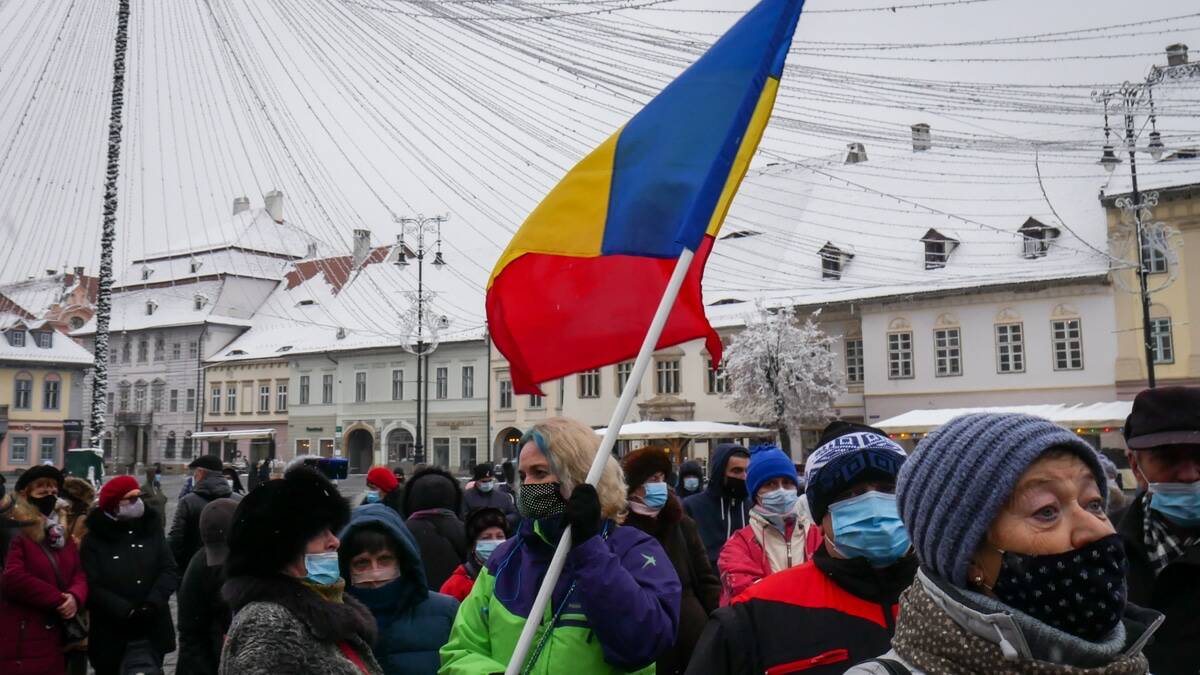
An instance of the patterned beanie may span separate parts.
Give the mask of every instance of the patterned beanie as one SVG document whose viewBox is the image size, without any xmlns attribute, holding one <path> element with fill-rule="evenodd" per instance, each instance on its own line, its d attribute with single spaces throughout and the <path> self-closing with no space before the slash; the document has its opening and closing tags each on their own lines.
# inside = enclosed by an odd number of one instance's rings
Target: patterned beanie
<svg viewBox="0 0 1200 675">
<path fill-rule="evenodd" d="M 855 484 L 872 480 L 884 480 L 895 481 L 906 456 L 905 450 L 880 431 L 857 425 L 845 425 L 832 433 L 827 433 L 822 437 L 823 443 L 810 456 L 806 466 L 806 496 L 814 521 L 820 523 L 832 502 L 841 493 Z"/>
<path fill-rule="evenodd" d="M 1011 496 L 1022 474 L 1047 450 L 1060 448 L 1072 451 L 1090 467 L 1103 497 L 1107 499 L 1107 486 L 1103 471 L 1093 448 L 1073 433 L 1045 419 L 1028 415 L 1008 414 L 972 414 L 955 418 L 925 438 L 900 470 L 897 492 L 899 510 L 921 563 L 956 586 L 965 587 L 968 565 L 992 524 Z"/>
</svg>

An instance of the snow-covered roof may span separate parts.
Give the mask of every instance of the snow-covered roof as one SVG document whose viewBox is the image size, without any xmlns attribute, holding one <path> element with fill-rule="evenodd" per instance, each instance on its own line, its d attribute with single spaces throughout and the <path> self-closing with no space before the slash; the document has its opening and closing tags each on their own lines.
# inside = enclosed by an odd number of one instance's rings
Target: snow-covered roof
<svg viewBox="0 0 1200 675">
<path fill-rule="evenodd" d="M 910 411 L 874 424 L 878 428 L 893 433 L 923 433 L 933 430 L 962 415 L 983 413 L 1000 414 L 1014 413 L 1031 415 L 1044 418 L 1062 426 L 1074 428 L 1083 427 L 1093 428 L 1097 427 L 1120 428 L 1132 410 L 1132 400 L 1075 405 L 1059 404 L 996 407 L 932 409 L 922 409 Z"/>
<path fill-rule="evenodd" d="M 1159 132 L 1164 148 L 1161 159 L 1155 160 L 1145 151 L 1137 153 L 1138 190 L 1144 191 L 1189 186 L 1200 186 L 1200 81 L 1200 65 L 1193 63 L 1161 69 L 1166 73 L 1175 75 L 1165 77 L 1153 86 L 1154 124 L 1153 129 Z M 1124 130 L 1120 125 L 1120 117 L 1115 117 L 1116 133 L 1112 140 L 1121 163 L 1114 168 L 1113 179 L 1105 192 L 1105 196 L 1115 196 L 1132 192 L 1132 182 L 1127 153 L 1123 151 Z M 1148 98 L 1139 111 L 1138 149 L 1148 148 L 1151 126 L 1140 126 L 1150 109 Z"/>
<path fill-rule="evenodd" d="M 231 247 L 298 259 L 310 256 L 314 247 L 317 256 L 326 255 L 342 246 L 323 241 L 285 219 L 281 222 L 275 221 L 265 207 L 245 210 L 231 216 L 226 220 L 205 223 L 205 227 L 193 232 L 186 231 L 186 240 L 182 242 L 183 246 L 150 254 L 132 262 L 136 265 L 168 257 L 184 257 L 213 250 Z"/>
<path fill-rule="evenodd" d="M 217 302 L 228 280 L 211 280 L 154 288 L 145 288 L 113 294 L 109 328 L 110 333 L 203 324 L 208 323 L 247 327 L 251 325 L 250 319 L 216 313 Z M 95 333 L 96 321 L 94 317 L 81 328 L 71 332 L 71 336 L 88 336 Z M 203 298 L 201 309 L 196 309 L 196 296 Z M 147 313 L 148 303 L 154 303 L 153 313 Z M 255 308 L 247 305 L 245 311 L 247 317 Z"/>
<path fill-rule="evenodd" d="M 40 347 L 30 331 L 42 329 L 47 322 L 36 320 L 28 320 L 11 313 L 0 313 L 0 333 L 18 330 L 26 332 L 24 346 L 13 346 L 6 335 L 0 336 L 0 361 L 9 362 L 47 364 L 64 364 L 90 366 L 94 363 L 93 355 L 64 334 L 52 330 L 51 347 Z"/>
<path fill-rule="evenodd" d="M 315 260 L 295 261 L 281 283 L 254 316 L 253 326 L 209 361 L 214 362 L 281 358 L 296 354 L 395 347 L 415 340 L 415 293 L 417 285 L 416 260 L 401 268 L 396 265 L 396 248 L 392 246 L 372 247 L 365 259 L 356 265 L 350 256 L 336 256 Z M 425 307 L 427 319 L 446 316 L 450 325 L 439 333 L 440 342 L 481 341 L 485 334 L 483 299 L 487 271 L 472 260 L 487 259 L 492 252 L 465 249 L 445 254 L 449 264 L 438 268 L 427 257 L 424 270 L 425 292 L 435 294 Z"/>
<path fill-rule="evenodd" d="M 51 274 L 26 280 L 8 283 L 0 285 L 0 295 L 34 316 L 43 317 L 52 306 L 61 302 L 67 294 L 81 282 L 73 272 Z M 82 277 L 83 283 L 94 285 L 97 280 L 93 277 Z M 94 298 L 94 289 L 90 289 L 90 293 Z"/>
<path fill-rule="evenodd" d="M 743 438 L 773 436 L 776 432 L 770 429 L 742 425 L 703 421 L 640 421 L 622 425 L 617 440 L 645 440 L 683 438 Z M 599 435 L 603 435 L 607 432 L 606 428 L 594 430 Z"/>
<path fill-rule="evenodd" d="M 846 165 L 844 155 L 800 164 L 768 164 L 748 176 L 713 251 L 705 281 L 705 300 L 711 315 L 728 316 L 734 309 L 744 314 L 757 296 L 779 303 L 821 304 L 1026 282 L 1097 277 L 1107 273 L 1110 262 L 1106 250 L 1106 223 L 1097 192 L 1108 177 L 1100 166 L 1081 172 L 1072 151 L 991 152 L 986 160 L 957 148 L 939 146 L 935 129 L 932 149 L 918 152 L 867 148 L 868 160 Z M 1021 227 L 1031 218 L 1060 232 L 1043 257 L 1026 257 Z M 929 265 L 924 239 L 932 229 L 953 245 L 944 264 Z M 840 278 L 825 278 L 820 251 L 830 244 L 842 251 Z"/>
</svg>

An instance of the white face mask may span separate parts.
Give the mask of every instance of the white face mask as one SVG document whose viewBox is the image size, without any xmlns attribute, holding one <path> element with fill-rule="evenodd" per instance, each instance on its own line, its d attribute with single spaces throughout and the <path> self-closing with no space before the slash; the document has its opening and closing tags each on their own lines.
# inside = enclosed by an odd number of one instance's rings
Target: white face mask
<svg viewBox="0 0 1200 675">
<path fill-rule="evenodd" d="M 144 515 L 145 509 L 145 504 L 140 498 L 132 503 L 124 501 L 120 503 L 116 517 L 119 520 L 131 520 L 140 518 Z"/>
<path fill-rule="evenodd" d="M 376 588 L 394 580 L 400 576 L 400 571 L 397 564 L 387 567 L 375 567 L 369 570 L 362 572 L 351 571 L 351 584 L 355 586 L 359 586 L 367 588 Z"/>
</svg>

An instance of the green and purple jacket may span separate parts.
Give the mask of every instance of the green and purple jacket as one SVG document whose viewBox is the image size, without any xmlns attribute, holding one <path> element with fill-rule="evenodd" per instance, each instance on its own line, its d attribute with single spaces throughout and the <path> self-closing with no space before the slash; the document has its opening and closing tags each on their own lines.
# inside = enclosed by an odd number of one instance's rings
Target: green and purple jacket
<svg viewBox="0 0 1200 675">
<path fill-rule="evenodd" d="M 575 546 L 568 554 L 563 574 L 557 583 L 550 604 L 542 618 L 530 657 L 542 647 L 530 673 L 543 674 L 570 672 L 588 674 L 627 673 L 654 673 L 654 661 L 674 644 L 678 627 L 681 583 L 664 550 L 655 539 L 634 527 L 620 527 L 607 521 L 601 533 Z M 459 610 L 448 642 L 441 650 L 441 675 L 475 675 L 503 672 L 515 648 L 551 558 L 558 538 L 556 519 L 523 520 L 518 534 L 493 552 Z M 549 636 L 545 634 L 557 612 L 558 618 Z"/>
</svg>

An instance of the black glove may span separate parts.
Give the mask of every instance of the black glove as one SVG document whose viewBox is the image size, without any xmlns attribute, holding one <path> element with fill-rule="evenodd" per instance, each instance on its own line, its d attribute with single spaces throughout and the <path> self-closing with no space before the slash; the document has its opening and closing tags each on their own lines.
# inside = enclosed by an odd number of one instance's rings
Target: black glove
<svg viewBox="0 0 1200 675">
<path fill-rule="evenodd" d="M 567 502 L 565 510 L 565 520 L 571 526 L 573 547 L 595 536 L 599 532 L 601 523 L 601 508 L 597 492 L 594 486 L 587 483 L 576 486 Z"/>
</svg>

